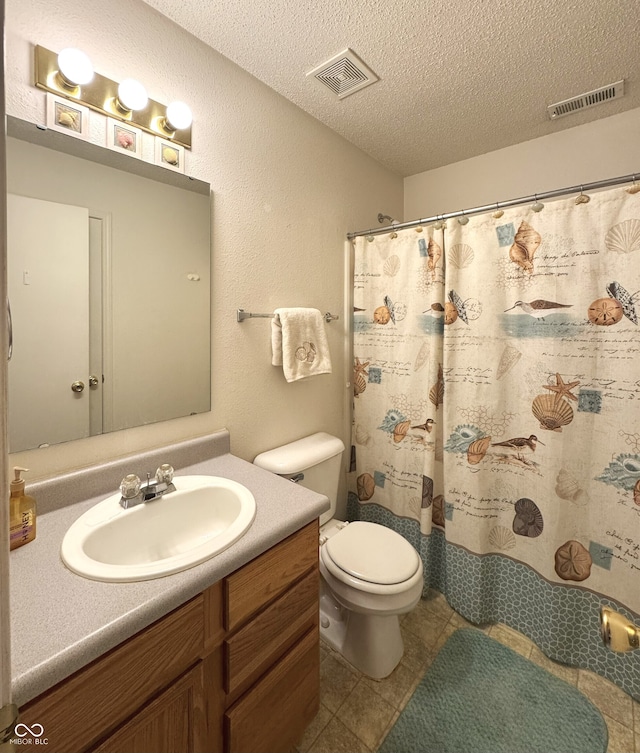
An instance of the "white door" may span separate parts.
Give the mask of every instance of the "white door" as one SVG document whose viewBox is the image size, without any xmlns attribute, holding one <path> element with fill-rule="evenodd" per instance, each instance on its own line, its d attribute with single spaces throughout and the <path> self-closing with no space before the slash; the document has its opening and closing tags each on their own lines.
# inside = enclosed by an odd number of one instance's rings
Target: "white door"
<svg viewBox="0 0 640 753">
<path fill-rule="evenodd" d="M 9 194 L 7 198 L 8 216 L 7 225 L 8 291 L 13 323 L 13 352 L 8 371 L 8 416 L 9 448 L 12 452 L 89 436 L 89 214 L 88 209 Z"/>
</svg>

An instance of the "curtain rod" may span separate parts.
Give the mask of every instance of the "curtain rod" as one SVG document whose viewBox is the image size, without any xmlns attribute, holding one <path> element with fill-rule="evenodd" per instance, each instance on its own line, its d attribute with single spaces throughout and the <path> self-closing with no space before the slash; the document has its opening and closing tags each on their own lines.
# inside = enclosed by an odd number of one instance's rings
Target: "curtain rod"
<svg viewBox="0 0 640 753">
<path fill-rule="evenodd" d="M 511 200 L 497 202 L 490 204 L 443 214 L 439 214 L 431 217 L 389 225 L 381 228 L 376 228 L 348 233 L 346 239 L 351 240 L 359 236 L 376 235 L 399 230 L 458 217 L 478 214 L 516 206 L 545 199 L 555 198 L 565 195 L 619 185 L 630 182 L 636 183 L 636 178 L 640 173 L 587 183 L 565 188 L 553 190 Z"/>
</svg>

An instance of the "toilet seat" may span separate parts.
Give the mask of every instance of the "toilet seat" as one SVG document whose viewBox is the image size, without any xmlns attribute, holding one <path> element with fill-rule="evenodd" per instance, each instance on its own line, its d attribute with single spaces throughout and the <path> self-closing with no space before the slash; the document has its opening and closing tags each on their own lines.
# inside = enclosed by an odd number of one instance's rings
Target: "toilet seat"
<svg viewBox="0 0 640 753">
<path fill-rule="evenodd" d="M 392 594 L 401 592 L 409 588 L 422 577 L 422 564 L 417 552 L 400 534 L 382 525 L 360 521 L 356 521 L 346 526 L 330 537 L 320 550 L 320 556 L 322 563 L 333 576 L 341 581 L 358 589 L 369 593 Z"/>
</svg>

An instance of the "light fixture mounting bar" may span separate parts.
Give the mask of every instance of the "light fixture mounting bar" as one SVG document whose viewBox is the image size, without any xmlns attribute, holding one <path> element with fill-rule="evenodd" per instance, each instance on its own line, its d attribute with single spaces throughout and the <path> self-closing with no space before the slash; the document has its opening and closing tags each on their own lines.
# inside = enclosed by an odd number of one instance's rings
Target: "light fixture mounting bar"
<svg viewBox="0 0 640 753">
<path fill-rule="evenodd" d="M 90 83 L 71 89 L 64 87 L 58 76 L 58 67 L 57 54 L 39 45 L 35 45 L 35 86 L 84 105 L 109 117 L 115 118 L 131 124 L 155 136 L 161 136 L 191 150 L 192 142 L 192 127 L 174 131 L 170 131 L 164 126 L 167 106 L 150 99 L 144 109 L 130 112 L 127 116 L 117 108 L 118 83 L 96 73 Z"/>
</svg>

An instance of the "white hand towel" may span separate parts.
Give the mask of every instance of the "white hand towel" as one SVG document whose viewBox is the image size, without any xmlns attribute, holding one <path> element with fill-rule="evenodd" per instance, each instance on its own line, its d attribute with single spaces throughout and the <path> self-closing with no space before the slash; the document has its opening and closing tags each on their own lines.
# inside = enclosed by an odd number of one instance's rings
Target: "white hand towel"
<svg viewBox="0 0 640 753">
<path fill-rule="evenodd" d="M 319 374 L 332 373 L 330 355 L 324 325 L 324 320 L 319 310 L 308 308 L 280 308 L 275 310 L 271 325 L 272 365 L 281 367 L 288 383 Z"/>
</svg>

